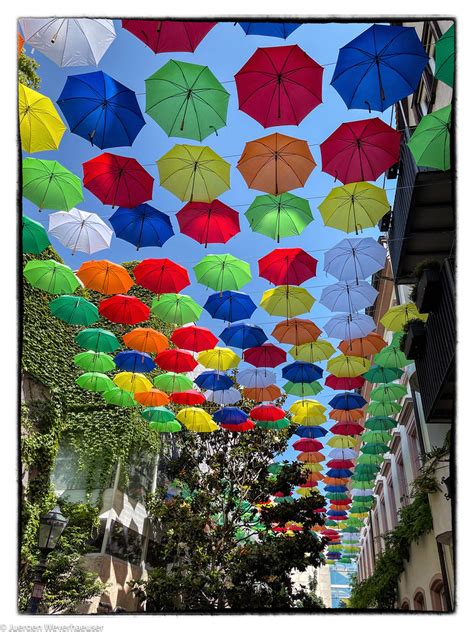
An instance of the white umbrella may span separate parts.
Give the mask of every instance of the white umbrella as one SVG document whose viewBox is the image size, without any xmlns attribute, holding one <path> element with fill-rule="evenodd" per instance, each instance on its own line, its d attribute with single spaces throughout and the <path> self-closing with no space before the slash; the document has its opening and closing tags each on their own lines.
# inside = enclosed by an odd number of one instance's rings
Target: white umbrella
<svg viewBox="0 0 474 632">
<path fill-rule="evenodd" d="M 226 390 L 212 391 L 208 390 L 204 392 L 207 401 L 212 402 L 216 404 L 223 405 L 228 405 L 233 404 L 241 400 L 242 396 L 238 390 L 232 387 Z"/>
<path fill-rule="evenodd" d="M 348 312 L 353 313 L 373 305 L 379 292 L 367 281 L 359 281 L 359 284 L 354 281 L 342 281 L 324 288 L 319 302 L 333 312 Z"/>
<path fill-rule="evenodd" d="M 273 372 L 265 368 L 249 368 L 238 371 L 236 379 L 238 383 L 245 387 L 252 388 L 264 388 L 276 383 L 276 374 Z"/>
<path fill-rule="evenodd" d="M 364 337 L 376 329 L 376 325 L 372 317 L 365 314 L 356 313 L 354 314 L 338 314 L 329 320 L 324 327 L 324 329 L 328 337 L 343 340 L 352 340 Z"/>
<path fill-rule="evenodd" d="M 355 450 L 348 448 L 339 449 L 335 448 L 336 449 L 331 449 L 328 455 L 330 459 L 337 459 L 346 460 L 355 458 L 357 456 L 358 452 Z"/>
<path fill-rule="evenodd" d="M 54 213 L 49 216 L 49 228 L 48 233 L 58 239 L 63 246 L 72 250 L 73 254 L 77 251 L 84 252 L 90 254 L 110 247 L 110 244 L 113 233 L 112 229 L 107 226 L 98 215 L 74 208 L 68 212 L 61 211 Z"/>
<path fill-rule="evenodd" d="M 60 67 L 81 66 L 97 66 L 102 57 L 116 37 L 113 19 L 97 19 L 83 18 L 79 19 L 67 18 L 29 18 L 19 20 L 26 43 L 39 50 Z"/>
<path fill-rule="evenodd" d="M 348 281 L 355 280 L 357 283 L 383 268 L 385 264 L 387 253 L 386 249 L 372 238 L 348 238 L 344 239 L 325 253 L 324 270 L 341 281 Z"/>
</svg>

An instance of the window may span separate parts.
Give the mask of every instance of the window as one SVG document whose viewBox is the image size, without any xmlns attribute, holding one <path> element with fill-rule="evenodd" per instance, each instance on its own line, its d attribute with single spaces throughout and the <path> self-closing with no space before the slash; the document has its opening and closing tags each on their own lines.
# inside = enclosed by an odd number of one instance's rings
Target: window
<svg viewBox="0 0 474 632">
<path fill-rule="evenodd" d="M 443 612 L 447 611 L 446 597 L 445 595 L 444 584 L 440 576 L 435 576 L 432 581 L 430 585 L 430 590 L 432 606 L 432 610 L 438 612 Z"/>
<path fill-rule="evenodd" d="M 409 602 L 406 598 L 402 603 L 400 609 L 403 610 L 407 611 L 410 610 Z"/>
<path fill-rule="evenodd" d="M 422 43 L 425 50 L 429 56 L 429 62 L 424 68 L 418 88 L 413 97 L 412 106 L 414 110 L 417 123 L 425 115 L 431 112 L 436 90 L 436 81 L 434 75 L 435 68 L 434 57 L 434 47 L 436 42 L 439 38 L 439 31 L 435 23 L 427 21 L 423 25 Z"/>
<path fill-rule="evenodd" d="M 116 521 L 112 521 L 110 536 L 107 546 L 106 553 L 113 556 L 133 564 L 139 564 L 141 559 L 141 554 L 143 546 L 143 536 L 126 526 Z"/>
<path fill-rule="evenodd" d="M 397 456 L 396 462 L 397 468 L 397 474 L 399 486 L 400 494 L 400 502 L 402 506 L 406 506 L 408 503 L 408 487 L 406 478 L 403 457 L 401 453 Z"/>
<path fill-rule="evenodd" d="M 416 478 L 419 472 L 421 464 L 421 454 L 418 439 L 416 432 L 416 428 L 413 426 L 407 429 L 407 436 L 409 448 L 410 456 L 412 462 L 413 472 L 414 477 Z"/>
<path fill-rule="evenodd" d="M 395 496 L 392 477 L 390 477 L 387 482 L 388 488 L 388 498 L 387 500 L 390 512 L 393 528 L 398 524 L 398 518 L 396 508 L 395 500 Z"/>
<path fill-rule="evenodd" d="M 414 598 L 414 610 L 417 611 L 426 611 L 426 608 L 424 592 L 420 589 L 415 593 Z"/>
</svg>

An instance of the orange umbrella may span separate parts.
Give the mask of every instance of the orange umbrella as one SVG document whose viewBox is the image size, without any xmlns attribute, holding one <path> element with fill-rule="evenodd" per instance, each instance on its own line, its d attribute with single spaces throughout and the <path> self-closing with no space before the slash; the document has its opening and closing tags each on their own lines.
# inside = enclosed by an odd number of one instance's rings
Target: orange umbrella
<svg viewBox="0 0 474 632">
<path fill-rule="evenodd" d="M 360 409 L 345 410 L 339 409 L 335 409 L 329 412 L 329 417 L 334 420 L 344 423 L 353 422 L 363 418 L 365 414 L 363 410 L 359 408 Z"/>
<path fill-rule="evenodd" d="M 160 406 L 164 406 L 168 404 L 170 400 L 167 394 L 160 390 L 153 387 L 150 391 L 144 392 L 134 392 L 134 399 L 144 406 L 151 407 Z"/>
<path fill-rule="evenodd" d="M 140 327 L 132 330 L 122 337 L 125 345 L 130 348 L 138 351 L 152 353 L 159 353 L 169 347 L 169 342 L 166 336 L 160 332 L 154 329 L 146 327 Z"/>
<path fill-rule="evenodd" d="M 118 264 L 105 260 L 93 260 L 84 262 L 76 273 L 86 288 L 105 294 L 124 294 L 131 288 L 134 283 L 131 277 L 125 268 Z"/>
<path fill-rule="evenodd" d="M 275 385 L 271 385 L 261 388 L 244 388 L 243 393 L 244 397 L 255 402 L 259 402 L 272 401 L 278 398 L 282 395 L 281 391 L 279 387 Z"/>
<path fill-rule="evenodd" d="M 333 477 L 323 476 L 321 480 L 327 485 L 340 486 L 348 485 L 347 484 L 350 479 L 348 478 L 341 478 L 343 479 Z"/>
<path fill-rule="evenodd" d="M 373 333 L 369 333 L 366 337 L 353 339 L 352 341 L 345 340 L 340 343 L 338 347 L 342 353 L 348 356 L 357 356 L 366 357 L 377 353 L 387 346 L 387 342 L 379 334 Z"/>
<path fill-rule="evenodd" d="M 322 472 L 314 471 L 310 471 L 306 470 L 307 473 L 308 471 L 309 476 L 306 482 L 310 481 L 314 482 L 318 482 L 325 479 L 325 477 L 320 473 Z M 308 464 L 310 468 L 312 466 Z"/>
<path fill-rule="evenodd" d="M 249 188 L 260 190 L 270 194 L 277 195 L 303 186 L 316 165 L 306 141 L 277 133 L 247 143 L 237 166 Z"/>
<path fill-rule="evenodd" d="M 20 33 L 18 33 L 17 36 L 18 55 L 18 57 L 20 57 L 24 43 L 24 40 Z"/>
<path fill-rule="evenodd" d="M 318 452 L 307 452 L 296 455 L 297 460 L 308 463 L 320 463 L 324 461 L 325 461 L 325 456 Z"/>
<path fill-rule="evenodd" d="M 276 325 L 272 332 L 272 336 L 280 342 L 284 344 L 289 344 L 297 346 L 311 342 L 316 341 L 319 336 L 322 332 L 320 328 L 309 319 L 293 318 L 291 319 L 282 321 Z"/>
</svg>

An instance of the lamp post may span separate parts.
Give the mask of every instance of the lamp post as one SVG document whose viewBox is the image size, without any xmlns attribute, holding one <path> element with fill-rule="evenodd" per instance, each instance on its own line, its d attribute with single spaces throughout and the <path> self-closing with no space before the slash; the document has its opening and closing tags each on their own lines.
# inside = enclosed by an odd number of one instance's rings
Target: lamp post
<svg viewBox="0 0 474 632">
<path fill-rule="evenodd" d="M 38 544 L 40 552 L 40 560 L 36 567 L 33 579 L 33 589 L 28 603 L 27 612 L 30 614 L 36 614 L 44 592 L 45 584 L 43 577 L 46 567 L 47 556 L 56 546 L 59 538 L 62 534 L 68 523 L 68 519 L 62 515 L 58 505 L 47 514 L 42 516 L 41 515 Z"/>
</svg>

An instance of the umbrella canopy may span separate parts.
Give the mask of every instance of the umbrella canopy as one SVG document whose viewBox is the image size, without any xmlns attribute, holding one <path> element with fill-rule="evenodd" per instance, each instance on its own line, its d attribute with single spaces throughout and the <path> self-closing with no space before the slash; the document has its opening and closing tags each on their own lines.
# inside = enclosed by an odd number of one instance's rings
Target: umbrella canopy
<svg viewBox="0 0 474 632">
<path fill-rule="evenodd" d="M 218 338 L 208 329 L 203 327 L 199 327 L 194 325 L 189 325 L 174 330 L 171 335 L 170 339 L 177 347 L 195 352 L 200 352 L 214 348 L 218 342 Z"/>
<path fill-rule="evenodd" d="M 166 258 L 157 259 L 153 258 L 149 258 L 141 261 L 133 270 L 134 276 L 137 284 L 159 295 L 165 293 L 178 293 L 190 284 L 190 280 L 186 268 Z"/>
<path fill-rule="evenodd" d="M 203 372 L 194 379 L 195 384 L 201 388 L 214 391 L 225 390 L 230 388 L 234 385 L 232 379 L 224 373 L 212 370 Z"/>
<path fill-rule="evenodd" d="M 184 373 L 192 371 L 198 364 L 192 353 L 189 351 L 178 349 L 166 349 L 157 354 L 154 361 L 162 370 L 177 373 Z"/>
<path fill-rule="evenodd" d="M 68 76 L 64 87 L 57 102 L 70 128 L 71 132 L 89 141 L 92 145 L 104 149 L 114 147 L 131 146 L 139 132 L 145 124 L 135 93 L 124 85 L 103 72 L 95 72 Z"/>
<path fill-rule="evenodd" d="M 322 332 L 313 321 L 308 319 L 293 318 L 291 319 L 282 321 L 275 326 L 272 332 L 272 336 L 280 342 L 284 344 L 291 344 L 295 346 L 300 346 L 317 340 L 319 336 Z"/>
<path fill-rule="evenodd" d="M 181 431 L 181 426 L 179 422 L 174 420 L 167 422 L 150 422 L 149 427 L 153 430 L 159 433 L 173 433 Z"/>
<path fill-rule="evenodd" d="M 153 380 L 153 383 L 156 388 L 168 393 L 180 392 L 189 390 L 193 388 L 193 381 L 188 377 L 184 375 L 170 372 L 156 376 Z"/>
<path fill-rule="evenodd" d="M 311 411 L 294 415 L 293 419 L 293 423 L 304 426 L 315 426 L 323 424 L 327 422 L 327 420 L 323 413 L 317 410 L 311 410 Z"/>
<path fill-rule="evenodd" d="M 286 316 L 287 319 L 310 311 L 315 301 L 314 297 L 305 289 L 297 286 L 291 286 L 286 285 L 267 290 L 263 293 L 260 305 L 265 311 L 271 315 L 280 316 Z"/>
<path fill-rule="evenodd" d="M 265 235 L 279 242 L 281 237 L 287 237 L 300 235 L 309 223 L 313 222 L 313 215 L 308 201 L 287 192 L 280 195 L 258 195 L 245 213 L 252 231 Z"/>
<path fill-rule="evenodd" d="M 260 388 L 249 388 L 245 387 L 243 390 L 243 395 L 245 398 L 255 402 L 267 402 L 272 401 L 281 397 L 282 395 L 280 388 L 277 386 L 272 384 L 271 386 Z"/>
<path fill-rule="evenodd" d="M 297 451 L 306 452 L 317 452 L 318 450 L 322 450 L 324 446 L 321 442 L 314 439 L 308 438 L 301 438 L 292 444 L 293 449 Z"/>
<path fill-rule="evenodd" d="M 104 400 L 109 404 L 122 407 L 135 407 L 138 405 L 132 393 L 124 390 L 117 387 L 115 387 L 103 393 Z"/>
<path fill-rule="evenodd" d="M 23 274 L 29 283 L 36 288 L 52 294 L 72 294 L 80 285 L 79 281 L 71 269 L 67 266 L 52 259 L 46 260 L 31 260 L 27 262 L 23 270 Z"/>
<path fill-rule="evenodd" d="M 202 313 L 202 308 L 190 297 L 186 295 L 174 293 L 167 293 L 162 295 L 157 299 L 153 299 L 151 309 L 152 313 L 165 322 L 180 325 L 197 321 Z"/>
<path fill-rule="evenodd" d="M 264 430 L 277 430 L 289 428 L 290 422 L 288 419 L 284 418 L 276 421 L 264 422 L 266 421 L 256 421 L 255 426 Z"/>
<path fill-rule="evenodd" d="M 324 469 L 321 464 L 325 459 L 324 455 L 323 455 L 318 452 L 304 452 L 297 455 L 296 460 L 300 462 L 313 464 L 312 471 L 321 471 Z"/>
<path fill-rule="evenodd" d="M 257 307 L 250 297 L 245 293 L 234 291 L 225 291 L 213 294 L 209 296 L 204 305 L 204 309 L 210 314 L 212 318 L 226 321 L 230 323 L 236 321 L 246 319 L 251 317 Z"/>
<path fill-rule="evenodd" d="M 338 421 L 344 423 L 355 421 L 364 418 L 365 414 L 361 407 L 349 410 L 341 409 L 335 409 L 329 412 L 329 416 L 330 418 Z"/>
<path fill-rule="evenodd" d="M 367 407 L 366 412 L 371 415 L 376 416 L 389 416 L 397 413 L 402 410 L 402 406 L 396 402 L 390 401 L 381 402 L 373 401 Z"/>
<path fill-rule="evenodd" d="M 236 389 L 232 387 L 227 389 L 223 390 L 216 391 L 208 390 L 204 393 L 206 400 L 213 403 L 221 405 L 229 405 L 234 404 L 242 399 L 240 392 Z"/>
<path fill-rule="evenodd" d="M 113 359 L 105 353 L 101 352 L 97 353 L 90 350 L 76 354 L 73 359 L 75 365 L 80 367 L 85 371 L 97 372 L 104 373 L 115 370 L 116 366 Z"/>
<path fill-rule="evenodd" d="M 235 75 L 235 79 L 240 109 L 256 120 L 265 128 L 283 125 L 297 125 L 316 107 L 322 102 L 322 84 L 323 68 L 297 45 L 291 45 L 258 49 Z"/>
<path fill-rule="evenodd" d="M 42 224 L 23 215 L 22 218 L 22 236 L 21 240 L 22 244 L 22 252 L 24 253 L 39 254 L 45 250 L 50 244 L 50 243 L 47 233 Z"/>
<path fill-rule="evenodd" d="M 144 203 L 132 208 L 120 208 L 109 218 L 117 237 L 136 246 L 137 251 L 142 247 L 161 247 L 170 237 L 174 235 L 174 231 L 169 216 L 149 205 Z"/>
<path fill-rule="evenodd" d="M 134 159 L 105 152 L 83 163 L 83 170 L 84 174 L 83 181 L 85 187 L 89 190 L 104 204 L 133 208 L 152 198 L 154 178 Z"/>
<path fill-rule="evenodd" d="M 221 409 L 215 412 L 213 416 L 213 420 L 221 424 L 231 425 L 232 424 L 242 424 L 248 421 L 248 416 L 246 412 L 241 409 L 237 407 L 232 407 L 228 406 Z"/>
<path fill-rule="evenodd" d="M 451 151 L 450 147 L 451 129 L 451 104 L 423 117 L 408 142 L 408 146 L 418 166 L 435 168 L 444 171 L 451 169 Z"/>
<path fill-rule="evenodd" d="M 323 387 L 316 381 L 309 383 L 296 383 L 289 381 L 282 386 L 284 390 L 287 394 L 302 397 L 308 396 L 315 395 L 322 391 Z"/>
<path fill-rule="evenodd" d="M 97 66 L 105 53 L 114 40 L 116 36 L 113 20 L 109 19 L 72 18 L 68 19 L 60 18 L 30 18 L 19 20 L 26 43 L 38 50 L 60 67 L 91 66 Z"/>
<path fill-rule="evenodd" d="M 365 443 L 381 444 L 386 443 L 390 441 L 392 437 L 390 433 L 381 431 L 368 431 L 361 436 L 361 440 Z"/>
<path fill-rule="evenodd" d="M 316 400 L 310 399 L 305 400 L 301 399 L 296 401 L 291 405 L 289 409 L 291 413 L 297 414 L 303 412 L 307 412 L 311 410 L 317 410 L 321 412 L 326 412 L 326 407 Z"/>
<path fill-rule="evenodd" d="M 353 448 L 356 444 L 356 439 L 346 436 L 338 436 L 336 437 L 332 437 L 327 441 L 327 445 L 331 447 L 343 449 L 346 448 Z"/>
<path fill-rule="evenodd" d="M 314 362 L 328 360 L 336 351 L 330 342 L 322 340 L 311 342 L 309 342 L 299 346 L 293 346 L 289 351 L 290 354 L 294 359 L 312 363 Z"/>
<path fill-rule="evenodd" d="M 370 418 L 366 420 L 365 424 L 365 428 L 376 431 L 387 431 L 392 429 L 397 426 L 397 422 L 393 419 L 387 416 L 381 415 L 383 416 L 375 416 Z M 373 462 L 371 461 L 366 461 L 359 458 L 357 463 Z M 363 455 L 373 460 L 375 457 L 371 455 Z"/>
<path fill-rule="evenodd" d="M 219 337 L 229 346 L 241 349 L 247 349 L 251 347 L 258 347 L 267 341 L 267 337 L 263 329 L 257 325 L 249 324 L 237 323 L 227 326 L 221 333 Z"/>
<path fill-rule="evenodd" d="M 366 444 L 361 447 L 361 453 L 374 455 L 379 454 L 383 454 L 389 452 L 390 448 L 386 444 L 382 443 L 374 443 L 372 444 Z"/>
<path fill-rule="evenodd" d="M 403 327 L 411 320 L 416 319 L 420 319 L 426 322 L 428 318 L 428 314 L 421 314 L 414 303 L 405 303 L 407 304 L 398 305 L 389 309 L 380 320 L 380 321 L 388 331 L 394 331 L 396 332 L 403 331 Z"/>
<path fill-rule="evenodd" d="M 202 142 L 209 135 L 226 125 L 229 94 L 207 66 L 199 65 L 171 59 L 158 70 L 145 80 L 146 92 L 146 113 L 159 124 L 168 136 L 192 139 Z"/>
<path fill-rule="evenodd" d="M 118 387 L 124 390 L 135 393 L 136 392 L 150 391 L 152 388 L 152 384 L 146 377 L 139 373 L 126 372 L 122 372 L 113 377 L 113 381 Z"/>
<path fill-rule="evenodd" d="M 86 288 L 105 294 L 119 294 L 126 293 L 133 285 L 133 281 L 127 270 L 121 265 L 105 260 L 95 260 L 82 263 L 77 273 L 77 275 Z"/>
<path fill-rule="evenodd" d="M 336 435 L 344 435 L 344 436 L 348 435 L 353 436 L 362 434 L 365 428 L 357 423 L 353 422 L 339 422 L 330 428 L 330 432 Z"/>
<path fill-rule="evenodd" d="M 439 38 L 435 45 L 435 77 L 453 88 L 454 80 L 455 56 L 455 27 L 454 24 Z"/>
<path fill-rule="evenodd" d="M 168 340 L 164 334 L 151 328 L 136 328 L 123 335 L 123 341 L 126 346 L 137 351 L 157 354 L 165 349 L 169 346 Z"/>
<path fill-rule="evenodd" d="M 230 164 L 223 159 L 208 146 L 176 145 L 157 161 L 160 178 L 160 185 L 183 201 L 211 202 L 230 188 Z"/>
<path fill-rule="evenodd" d="M 34 153 L 42 151 L 57 150 L 64 133 L 67 129 L 50 99 L 36 91 L 20 83 L 18 88 L 19 102 L 19 117 L 21 148 L 28 153 Z"/>
<path fill-rule="evenodd" d="M 328 361 L 327 366 L 327 370 L 338 377 L 357 377 L 369 370 L 371 363 L 366 359 L 355 356 L 346 356 L 342 354 Z"/>
<path fill-rule="evenodd" d="M 237 165 L 249 188 L 256 189 L 273 195 L 277 195 L 303 186 L 316 165 L 307 142 L 303 140 L 276 133 L 267 136 L 247 143 Z"/>
<path fill-rule="evenodd" d="M 214 254 L 205 256 L 193 269 L 198 282 L 204 285 L 220 292 L 227 290 L 238 290 L 249 282 L 252 278 L 250 270 L 250 265 L 244 261 L 229 254 L 219 255 Z"/>
<path fill-rule="evenodd" d="M 72 255 L 79 251 L 90 254 L 110 247 L 113 232 L 111 228 L 105 224 L 97 214 L 87 212 L 74 208 L 68 212 L 62 211 L 55 212 L 49 216 L 49 234 L 55 237 L 66 248 L 72 250 Z"/>
<path fill-rule="evenodd" d="M 367 404 L 367 401 L 362 396 L 355 393 L 346 392 L 346 393 L 339 394 L 334 397 L 329 401 L 329 405 L 334 408 L 345 410 L 350 410 L 358 408 L 361 408 Z"/>
<path fill-rule="evenodd" d="M 372 118 L 342 124 L 321 144 L 322 170 L 331 175 L 345 184 L 356 182 L 375 181 L 385 171 L 398 162 L 399 157 L 401 132 L 396 131 L 378 118 Z"/>
<path fill-rule="evenodd" d="M 214 200 L 209 203 L 205 202 L 189 202 L 176 214 L 181 233 L 185 234 L 201 244 L 204 244 L 206 249 L 209 243 L 226 243 L 233 237 L 240 232 L 239 213 L 219 200 Z"/>
<path fill-rule="evenodd" d="M 244 432 L 255 428 L 255 423 L 249 419 L 245 422 L 240 424 L 230 424 L 222 423 L 221 426 L 222 429 L 232 432 Z"/>
<path fill-rule="evenodd" d="M 82 388 L 94 392 L 105 392 L 111 390 L 114 386 L 112 380 L 106 375 L 101 373 L 93 372 L 89 372 L 81 375 L 75 380 L 76 384 Z"/>
<path fill-rule="evenodd" d="M 207 368 L 214 369 L 218 371 L 225 371 L 232 368 L 236 368 L 240 362 L 240 357 L 228 348 L 216 347 L 213 349 L 202 351 L 198 354 L 197 359 L 200 364 Z"/>
<path fill-rule="evenodd" d="M 402 376 L 403 372 L 401 369 L 393 368 L 385 368 L 374 365 L 362 376 L 367 380 L 372 383 L 384 383 L 386 384 L 398 379 Z"/>
<path fill-rule="evenodd" d="M 238 372 L 236 378 L 237 382 L 243 386 L 249 388 L 264 388 L 276 383 L 276 375 L 275 373 L 264 368 L 246 368 L 248 369 L 243 369 Z"/>
<path fill-rule="evenodd" d="M 49 304 L 49 309 L 54 316 L 69 324 L 76 325 L 82 325 L 87 326 L 99 321 L 99 313 L 96 306 L 82 297 L 67 295 L 63 295 L 52 300 Z"/>
<path fill-rule="evenodd" d="M 23 49 L 24 41 L 24 39 L 18 31 L 17 36 L 17 53 L 19 58 L 21 54 L 21 53 Z"/>
<path fill-rule="evenodd" d="M 189 407 L 179 411 L 176 416 L 177 420 L 184 424 L 188 430 L 196 432 L 212 432 L 218 429 L 219 427 L 212 419 L 208 413 L 201 409 L 194 407 Z"/>
<path fill-rule="evenodd" d="M 352 459 L 357 457 L 357 451 L 350 448 L 334 448 L 329 451 L 328 456 L 334 459 Z"/>
<path fill-rule="evenodd" d="M 271 343 L 266 342 L 259 346 L 248 348 L 243 353 L 244 360 L 250 364 L 257 367 L 266 367 L 275 368 L 286 361 L 286 352 L 280 348 Z"/>
<path fill-rule="evenodd" d="M 296 361 L 295 362 L 288 364 L 283 368 L 282 373 L 283 378 L 294 383 L 311 383 L 321 378 L 323 374 L 323 370 L 319 367 L 311 363 Z"/>
<path fill-rule="evenodd" d="M 246 35 L 255 35 L 276 37 L 285 39 L 295 30 L 301 25 L 301 23 L 281 22 L 238 22 L 239 26 L 243 29 Z"/>
<path fill-rule="evenodd" d="M 401 369 L 413 362 L 413 360 L 407 359 L 403 351 L 396 347 L 390 346 L 384 347 L 384 349 L 374 356 L 373 361 L 379 366 L 386 368 L 397 368 Z"/>
<path fill-rule="evenodd" d="M 386 401 L 392 401 L 399 400 L 407 394 L 407 387 L 403 385 L 394 383 L 389 383 L 387 384 L 382 384 L 372 389 L 370 396 L 372 400 L 381 402 Z"/>
<path fill-rule="evenodd" d="M 120 344 L 113 333 L 101 328 L 89 328 L 81 331 L 76 335 L 75 340 L 78 345 L 87 350 L 90 350 L 96 352 L 102 352 L 109 353 L 114 351 L 120 347 Z"/>
<path fill-rule="evenodd" d="M 344 340 L 349 340 L 366 336 L 376 329 L 376 325 L 372 317 L 362 313 L 356 313 L 352 314 L 340 314 L 336 315 L 326 322 L 324 329 L 328 337 L 338 338 Z"/>
<path fill-rule="evenodd" d="M 369 283 L 365 281 L 340 281 L 340 282 L 324 288 L 319 302 L 333 312 L 341 312 L 354 313 L 373 305 L 378 295 L 378 291 Z"/>
<path fill-rule="evenodd" d="M 307 426 L 299 425 L 294 432 L 295 435 L 305 438 L 315 438 L 322 437 L 326 435 L 328 431 L 320 426 Z"/>
<path fill-rule="evenodd" d="M 148 20 L 124 19 L 122 22 L 122 27 L 134 35 L 148 46 L 154 53 L 173 52 L 193 52 L 202 40 L 207 34 L 218 22 L 208 21 L 194 21 Z"/>
<path fill-rule="evenodd" d="M 173 412 L 165 407 L 161 406 L 154 407 L 150 407 L 146 408 L 142 411 L 142 417 L 148 421 L 161 422 L 169 422 L 175 419 Z"/>
<path fill-rule="evenodd" d="M 251 409 L 249 415 L 253 420 L 267 422 L 272 422 L 280 420 L 285 418 L 285 411 L 278 407 L 274 405 L 270 404 L 262 404 Z"/>
<path fill-rule="evenodd" d="M 353 389 L 360 388 L 364 385 L 365 380 L 363 377 L 345 378 L 339 378 L 333 375 L 329 375 L 325 380 L 325 385 L 334 390 L 349 390 Z"/>
<path fill-rule="evenodd" d="M 121 351 L 115 356 L 113 360 L 117 368 L 122 371 L 142 373 L 153 371 L 156 367 L 151 356 L 146 353 L 133 350 L 131 351 Z"/>
<path fill-rule="evenodd" d="M 316 272 L 317 260 L 300 248 L 278 248 L 258 260 L 259 270 L 259 276 L 268 280 L 275 285 L 299 285 L 305 281 L 316 276 Z"/>
<path fill-rule="evenodd" d="M 137 298 L 133 296 L 118 294 L 117 295 L 104 299 L 99 304 L 99 314 L 112 322 L 133 325 L 148 320 L 150 316 L 150 308 Z"/>
<path fill-rule="evenodd" d="M 200 405 L 206 402 L 206 399 L 203 394 L 198 391 L 194 389 L 191 389 L 186 391 L 171 393 L 170 397 L 170 401 L 176 404 L 181 405 Z"/>
<path fill-rule="evenodd" d="M 380 244 L 376 242 L 372 237 L 367 238 L 346 238 L 325 253 L 324 270 L 341 281 L 351 281 L 355 280 L 357 285 L 361 280 L 366 278 L 384 267 L 387 254 L 386 249 Z"/>
<path fill-rule="evenodd" d="M 153 388 L 148 391 L 134 393 L 134 399 L 139 403 L 144 406 L 151 407 L 167 405 L 170 401 L 170 397 L 162 391 L 156 388 Z"/>
<path fill-rule="evenodd" d="M 344 340 L 338 345 L 339 350 L 346 355 L 364 357 L 370 356 L 377 353 L 387 346 L 387 342 L 377 333 L 369 333 L 366 337 L 354 339 L 350 341 Z"/>
<path fill-rule="evenodd" d="M 44 208 L 54 210 L 68 211 L 83 200 L 82 182 L 79 178 L 56 161 L 31 158 L 24 158 L 22 165 L 22 195 L 38 206 L 39 211 Z"/>
</svg>

